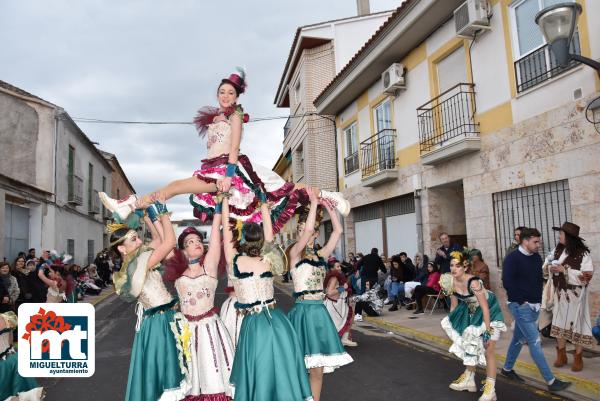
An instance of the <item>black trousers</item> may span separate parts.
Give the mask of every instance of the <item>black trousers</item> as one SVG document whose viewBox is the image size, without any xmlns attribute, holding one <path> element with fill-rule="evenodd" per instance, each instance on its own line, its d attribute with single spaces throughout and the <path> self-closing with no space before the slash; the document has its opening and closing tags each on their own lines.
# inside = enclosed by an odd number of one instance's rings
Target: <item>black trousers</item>
<svg viewBox="0 0 600 401">
<path fill-rule="evenodd" d="M 355 308 L 355 313 L 358 314 L 362 315 L 363 311 L 369 316 L 379 316 L 377 312 L 373 309 L 369 303 L 364 301 L 360 301 L 356 303 Z"/>
<path fill-rule="evenodd" d="M 439 292 L 428 286 L 418 285 L 414 290 L 414 298 L 417 304 L 417 308 L 418 310 L 422 310 L 423 309 L 422 300 L 426 295 L 431 294 L 436 294 Z"/>
</svg>

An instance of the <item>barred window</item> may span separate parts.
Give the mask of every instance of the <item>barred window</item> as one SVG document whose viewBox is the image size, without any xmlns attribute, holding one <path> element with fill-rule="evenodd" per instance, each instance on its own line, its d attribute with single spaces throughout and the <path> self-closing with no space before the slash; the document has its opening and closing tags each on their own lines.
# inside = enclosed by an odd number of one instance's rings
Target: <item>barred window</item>
<svg viewBox="0 0 600 401">
<path fill-rule="evenodd" d="M 563 180 L 506 191 L 493 194 L 493 199 L 498 266 L 502 267 L 502 261 L 506 255 L 506 251 L 513 240 L 514 228 L 521 226 L 536 228 L 542 233 L 542 246 L 539 252 L 543 257 L 557 245 L 557 236 L 551 228 L 555 226 L 559 227 L 566 221 L 570 220 L 571 216 L 570 194 L 568 180 Z"/>
</svg>

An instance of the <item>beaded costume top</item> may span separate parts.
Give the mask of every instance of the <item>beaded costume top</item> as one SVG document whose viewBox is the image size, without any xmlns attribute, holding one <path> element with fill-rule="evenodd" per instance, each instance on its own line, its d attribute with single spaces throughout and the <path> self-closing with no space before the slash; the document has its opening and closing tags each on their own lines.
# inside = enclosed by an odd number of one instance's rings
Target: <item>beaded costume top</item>
<svg viewBox="0 0 600 401">
<path fill-rule="evenodd" d="M 214 306 L 214 297 L 218 283 L 218 279 L 207 274 L 204 274 L 197 277 L 190 277 L 184 274 L 175 281 L 175 287 L 179 295 L 181 311 L 186 315 L 201 315 L 211 310 Z"/>
<path fill-rule="evenodd" d="M 323 285 L 326 274 L 326 261 L 320 256 L 318 260 L 314 260 L 306 258 L 299 261 L 290 271 L 294 285 L 294 297 L 302 297 L 306 300 L 320 300 L 324 299 L 324 292 Z"/>
</svg>

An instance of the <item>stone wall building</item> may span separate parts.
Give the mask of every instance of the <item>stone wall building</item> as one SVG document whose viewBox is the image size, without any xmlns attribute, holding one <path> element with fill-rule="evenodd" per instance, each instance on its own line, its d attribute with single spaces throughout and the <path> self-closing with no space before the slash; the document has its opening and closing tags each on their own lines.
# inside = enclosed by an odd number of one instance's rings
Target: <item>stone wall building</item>
<svg viewBox="0 0 600 401">
<path fill-rule="evenodd" d="M 537 227 L 543 234 L 543 255 L 555 246 L 558 237 L 551 228 L 569 220 L 579 225 L 595 260 L 600 259 L 600 200 L 598 188 L 600 181 L 600 135 L 586 119 L 586 107 L 600 92 L 600 82 L 597 71 L 573 61 L 567 68 L 559 67 L 534 22 L 535 13 L 547 4 L 541 0 L 489 0 L 489 27 L 468 38 L 458 36 L 453 11 L 463 4 L 463 0 L 407 0 L 396 11 L 328 85 L 315 101 L 317 113 L 336 116 L 340 186 L 354 209 L 345 221 L 347 251 L 365 252 L 375 245 L 388 253 L 424 251 L 431 256 L 439 245 L 438 235 L 447 231 L 455 242 L 480 248 L 491 270 L 492 287 L 501 287 L 501 265 L 514 228 L 521 225 Z M 600 25 L 593 23 L 600 14 L 600 2 L 577 0 L 583 7 L 571 50 L 596 60 L 600 57 Z M 591 284 L 592 314 L 600 314 L 600 275 L 596 274 Z M 381 77 L 387 70 L 393 73 L 384 82 Z"/>
<path fill-rule="evenodd" d="M 97 193 L 102 190 L 111 191 L 111 180 L 112 168 L 101 153 L 62 108 L 0 80 L 0 195 L 0 259 L 5 257 L 12 262 L 18 253 L 32 247 L 40 254 L 42 250 L 51 249 L 72 254 L 76 263 L 84 265 L 93 260 L 95 254 L 105 246 L 104 218 Z"/>
</svg>

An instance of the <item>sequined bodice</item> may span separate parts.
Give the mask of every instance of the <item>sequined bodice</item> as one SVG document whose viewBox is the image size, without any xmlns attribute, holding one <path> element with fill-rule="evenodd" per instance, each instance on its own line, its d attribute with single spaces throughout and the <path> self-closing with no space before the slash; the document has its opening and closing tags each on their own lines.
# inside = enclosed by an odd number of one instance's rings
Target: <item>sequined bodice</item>
<svg viewBox="0 0 600 401">
<path fill-rule="evenodd" d="M 235 307 L 239 309 L 244 309 L 263 304 L 269 304 L 274 302 L 274 295 L 273 274 L 269 271 L 264 272 L 257 276 L 252 272 L 240 272 L 237 265 L 237 261 L 239 254 L 234 258 L 233 267 L 233 276 L 231 277 L 238 300 Z"/>
<path fill-rule="evenodd" d="M 175 284 L 179 297 L 181 310 L 184 314 L 197 316 L 205 313 L 214 307 L 214 297 L 218 283 L 217 279 L 211 276 L 205 274 L 194 278 L 184 275 L 177 279 Z"/>
<path fill-rule="evenodd" d="M 229 154 L 231 147 L 231 127 L 229 123 L 224 121 L 219 121 L 219 122 L 208 125 L 207 137 L 208 159 L 213 158 L 225 154 Z"/>
<path fill-rule="evenodd" d="M 295 267 L 291 269 L 291 273 L 294 285 L 294 293 L 297 297 L 302 295 L 305 299 L 317 300 L 316 299 L 324 299 L 323 284 L 326 274 L 324 265 L 325 263 L 323 259 L 316 260 L 304 259 L 297 263 Z"/>
<path fill-rule="evenodd" d="M 235 279 L 233 280 L 235 292 L 238 299 L 238 307 L 241 308 L 252 305 L 258 305 L 262 303 L 271 303 L 274 298 L 273 276 L 264 276 L 252 276 Z"/>
<path fill-rule="evenodd" d="M 145 309 L 151 308 L 169 303 L 173 298 L 165 286 L 160 271 L 157 269 L 147 271 L 147 275 L 140 294 L 138 300 Z"/>
</svg>

